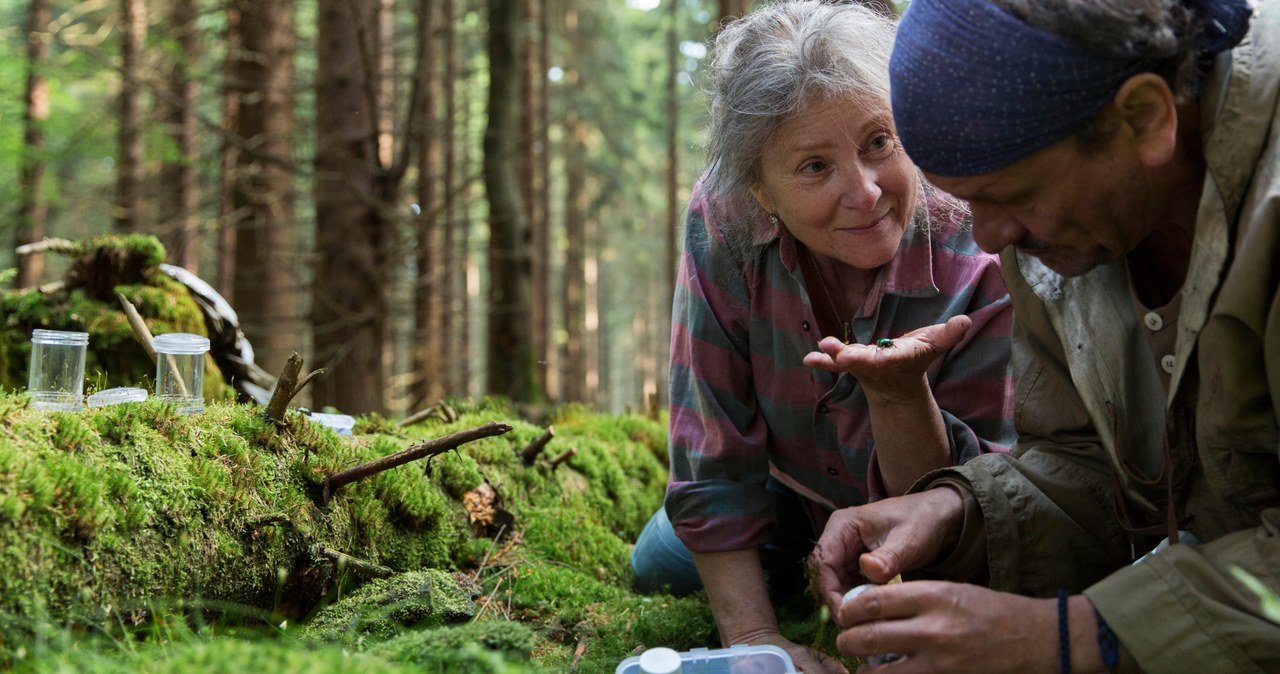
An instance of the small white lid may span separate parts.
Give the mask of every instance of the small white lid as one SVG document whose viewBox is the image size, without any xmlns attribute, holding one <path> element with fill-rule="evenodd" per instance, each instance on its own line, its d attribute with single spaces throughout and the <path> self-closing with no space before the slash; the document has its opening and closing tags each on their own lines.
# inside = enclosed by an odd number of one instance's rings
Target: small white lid
<svg viewBox="0 0 1280 674">
<path fill-rule="evenodd" d="M 647 650 L 640 654 L 639 664 L 642 674 L 679 674 L 682 662 L 681 655 L 673 649 L 664 647 L 655 647 Z"/>
<path fill-rule="evenodd" d="M 155 336 L 152 343 L 154 350 L 158 353 L 181 355 L 200 355 L 209 351 L 210 343 L 207 337 L 188 333 L 168 333 Z"/>
<path fill-rule="evenodd" d="M 842 597 L 842 605 L 850 601 L 869 589 L 877 586 L 873 584 L 862 584 L 851 589 Z"/>
<path fill-rule="evenodd" d="M 313 421 L 332 429 L 341 435 L 350 435 L 351 431 L 355 424 L 355 419 L 351 416 L 343 414 L 339 414 L 319 413 L 313 412 L 310 416 Z"/>
<path fill-rule="evenodd" d="M 31 340 L 34 343 L 53 345 L 61 345 L 74 346 L 87 345 L 89 336 L 87 332 L 74 332 L 39 329 L 33 329 Z"/>
<path fill-rule="evenodd" d="M 118 404 L 134 402 L 141 402 L 147 399 L 148 393 L 146 389 L 131 387 L 118 387 L 100 391 L 88 396 L 87 403 L 89 407 L 104 407 Z"/>
</svg>

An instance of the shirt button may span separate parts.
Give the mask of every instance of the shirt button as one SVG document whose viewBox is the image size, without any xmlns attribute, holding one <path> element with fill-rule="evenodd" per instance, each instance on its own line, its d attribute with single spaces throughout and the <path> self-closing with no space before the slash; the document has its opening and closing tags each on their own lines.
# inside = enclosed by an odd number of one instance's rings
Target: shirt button
<svg viewBox="0 0 1280 674">
<path fill-rule="evenodd" d="M 1144 317 L 1144 322 L 1147 328 L 1153 331 L 1158 331 L 1162 329 L 1163 325 L 1163 320 L 1156 312 L 1149 312 Z"/>
<path fill-rule="evenodd" d="M 818 408 L 820 413 L 824 414 L 828 414 L 829 412 L 829 407 L 825 404 L 820 404 L 819 408 Z"/>
<path fill-rule="evenodd" d="M 831 466 L 830 465 L 827 469 L 828 474 L 832 476 L 836 476 L 840 473 L 839 472 L 835 467 Z"/>
<path fill-rule="evenodd" d="M 1173 355 L 1164 355 L 1161 360 L 1161 367 L 1167 373 L 1172 374 L 1175 366 L 1176 360 Z"/>
<path fill-rule="evenodd" d="M 802 321 L 802 328 L 805 332 L 809 332 L 810 330 L 810 323 L 806 320 L 807 321 Z"/>
</svg>

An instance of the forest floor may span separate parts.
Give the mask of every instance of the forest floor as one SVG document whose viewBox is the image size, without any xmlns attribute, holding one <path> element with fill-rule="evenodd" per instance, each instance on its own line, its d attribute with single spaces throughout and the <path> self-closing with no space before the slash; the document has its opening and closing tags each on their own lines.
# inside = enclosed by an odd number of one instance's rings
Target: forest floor
<svg viewBox="0 0 1280 674">
<path fill-rule="evenodd" d="M 633 593 L 628 559 L 631 543 L 661 500 L 665 482 L 665 422 L 646 417 L 598 415 L 578 406 L 559 409 L 545 427 L 521 421 L 502 402 L 450 402 L 434 417 L 405 428 L 376 417 L 359 419 L 353 436 L 340 436 L 295 410 L 282 426 L 266 418 L 260 406 L 213 402 L 201 415 L 178 415 L 171 406 L 150 401 L 76 413 L 34 411 L 22 393 L 0 394 L 0 668 L 17 671 L 350 672 L 612 672 L 626 657 L 659 644 L 681 650 L 719 645 L 704 594 L 681 598 Z M 510 430 L 458 444 L 457 448 L 368 476 L 326 494 L 326 479 L 355 466 L 494 425 Z M 794 598 L 781 611 L 784 631 L 791 639 L 832 649 L 833 632 L 808 596 Z M 520 455 L 543 440 L 542 452 L 528 461 Z"/>
</svg>

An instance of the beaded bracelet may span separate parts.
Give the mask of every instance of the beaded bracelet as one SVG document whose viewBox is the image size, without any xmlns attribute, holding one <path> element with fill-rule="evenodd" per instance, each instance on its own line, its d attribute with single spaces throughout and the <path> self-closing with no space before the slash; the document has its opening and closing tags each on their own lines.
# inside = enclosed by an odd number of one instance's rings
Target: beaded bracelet
<svg viewBox="0 0 1280 674">
<path fill-rule="evenodd" d="M 1059 639 L 1060 644 L 1061 670 L 1062 674 L 1071 674 L 1070 645 L 1068 618 L 1068 593 L 1064 590 L 1059 590 L 1058 597 Z"/>
<path fill-rule="evenodd" d="M 1103 662 L 1108 671 L 1113 671 L 1118 663 L 1118 638 L 1110 628 L 1103 617 L 1095 607 L 1095 614 L 1097 622 L 1097 639 Z"/>
</svg>

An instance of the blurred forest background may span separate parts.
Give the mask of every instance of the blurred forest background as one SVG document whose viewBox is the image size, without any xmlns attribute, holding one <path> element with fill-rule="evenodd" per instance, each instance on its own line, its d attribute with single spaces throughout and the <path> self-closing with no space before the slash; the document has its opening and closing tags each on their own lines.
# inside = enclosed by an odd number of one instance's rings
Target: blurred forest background
<svg viewBox="0 0 1280 674">
<path fill-rule="evenodd" d="M 262 366 L 275 375 L 294 350 L 328 373 L 310 388 L 311 406 L 400 417 L 446 397 L 505 395 L 520 403 L 584 402 L 606 412 L 637 411 L 664 404 L 674 266 L 688 191 L 705 164 L 700 147 L 706 104 L 699 91 L 707 41 L 722 20 L 750 11 L 747 0 L 1 0 L 0 10 L 0 236 L 0 270 L 16 267 L 15 286 L 34 287 L 57 279 L 65 262 L 49 255 L 16 255 L 17 246 L 49 237 L 79 239 L 111 232 L 154 233 L 167 247 L 169 262 L 191 270 L 215 287 L 233 306 Z"/>
</svg>

